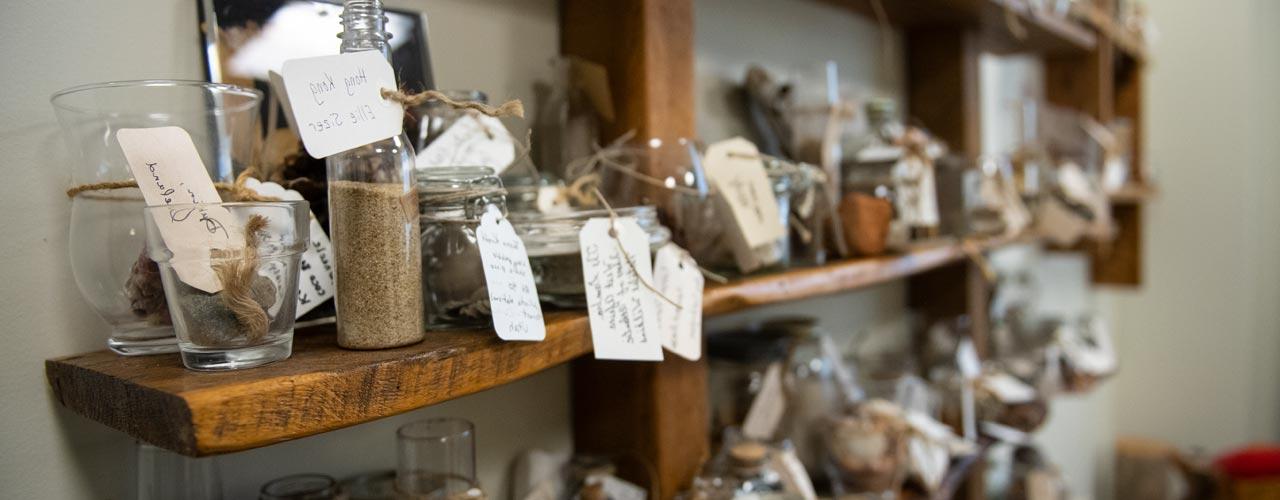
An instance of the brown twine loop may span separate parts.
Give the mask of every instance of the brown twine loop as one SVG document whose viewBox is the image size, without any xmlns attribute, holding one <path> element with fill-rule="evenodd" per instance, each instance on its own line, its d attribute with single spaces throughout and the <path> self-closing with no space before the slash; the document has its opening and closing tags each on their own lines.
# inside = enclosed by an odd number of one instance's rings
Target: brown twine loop
<svg viewBox="0 0 1280 500">
<path fill-rule="evenodd" d="M 398 103 L 406 107 L 414 107 L 430 101 L 437 101 L 456 109 L 465 110 L 472 110 L 488 116 L 497 118 L 509 116 L 524 118 L 524 110 L 522 102 L 517 99 L 508 101 L 496 107 L 473 101 L 457 101 L 436 90 L 427 90 L 412 95 L 401 90 L 384 89 L 380 91 L 382 98 Z"/>
<path fill-rule="evenodd" d="M 256 167 L 250 166 L 237 176 L 233 183 L 214 183 L 214 187 L 219 191 L 227 194 L 231 201 L 254 202 L 261 202 L 280 201 L 279 198 L 261 195 L 246 185 L 247 180 L 253 176 L 257 171 Z M 111 181 L 78 185 L 66 190 L 66 194 L 69 199 L 83 193 L 93 191 L 138 188 L 136 180 Z"/>
<path fill-rule="evenodd" d="M 629 267 L 641 284 L 650 291 L 666 302 L 680 310 L 682 306 L 666 296 L 649 282 L 640 274 L 631 257 L 626 251 L 618 237 L 616 227 L 617 215 L 600 191 L 596 189 L 595 194 L 609 214 L 610 218 L 610 226 L 608 234 L 614 241 L 617 245 L 618 250 Z"/>
<path fill-rule="evenodd" d="M 607 168 L 625 175 L 651 186 L 683 194 L 702 195 L 697 189 L 676 185 L 668 185 L 666 181 L 638 171 L 634 162 L 627 161 L 627 156 L 630 151 L 626 145 L 635 135 L 635 130 L 623 134 L 606 146 L 593 145 L 594 150 L 591 155 L 573 160 L 566 167 L 567 177 L 574 178 L 577 185 L 577 179 L 599 173 L 602 168 Z M 584 205 L 591 206 L 594 201 L 588 190 L 575 193 L 571 192 L 567 195 L 577 201 L 585 201 Z"/>
<path fill-rule="evenodd" d="M 268 315 L 261 305 L 254 299 L 252 287 L 257 276 L 258 260 L 257 248 L 260 233 L 264 230 L 268 222 L 264 216 L 255 214 L 246 223 L 244 231 L 245 244 L 243 249 L 239 250 L 240 258 L 230 257 L 238 251 L 230 250 L 213 250 L 213 257 L 217 260 L 211 265 L 223 288 L 219 294 L 225 306 L 232 311 L 243 328 L 249 341 L 257 341 L 266 335 L 269 323 Z"/>
</svg>

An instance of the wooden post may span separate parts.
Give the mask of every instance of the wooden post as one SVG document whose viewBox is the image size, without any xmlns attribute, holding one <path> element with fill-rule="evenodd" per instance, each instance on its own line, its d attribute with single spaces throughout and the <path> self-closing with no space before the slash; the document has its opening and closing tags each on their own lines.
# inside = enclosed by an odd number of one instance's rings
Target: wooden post
<svg viewBox="0 0 1280 500">
<path fill-rule="evenodd" d="M 604 142 L 633 129 L 639 138 L 669 140 L 695 136 L 693 97 L 693 0 L 563 0 L 561 4 L 562 52 L 606 66 L 617 110 L 617 120 L 604 128 Z M 707 362 L 691 362 L 669 355 L 663 363 L 613 362 L 582 359 L 572 364 L 575 448 L 582 453 L 633 454 L 649 463 L 656 474 L 656 488 L 661 498 L 670 498 L 690 484 L 702 462 L 709 456 L 707 376 Z M 649 473 L 624 463 L 621 472 L 626 478 L 648 484 Z M 674 165 L 655 162 L 646 164 L 651 174 L 663 175 L 658 169 Z"/>
<path fill-rule="evenodd" d="M 981 42 L 979 35 L 967 26 L 911 28 L 906 35 L 908 96 L 908 116 L 917 119 L 937 137 L 947 142 L 954 151 L 971 161 L 981 153 L 980 118 L 980 102 L 978 64 Z"/>
</svg>

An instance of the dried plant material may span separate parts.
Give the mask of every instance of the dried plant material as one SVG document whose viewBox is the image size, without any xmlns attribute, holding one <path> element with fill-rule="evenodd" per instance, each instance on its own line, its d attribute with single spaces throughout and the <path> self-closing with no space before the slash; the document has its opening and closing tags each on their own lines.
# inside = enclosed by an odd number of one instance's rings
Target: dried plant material
<svg viewBox="0 0 1280 500">
<path fill-rule="evenodd" d="M 826 443 L 831 462 L 838 474 L 838 480 L 848 493 L 893 491 L 899 486 L 905 477 L 907 426 L 895 404 L 880 400 L 872 400 L 859 405 L 846 415 L 832 418 L 828 423 L 828 437 Z"/>
<path fill-rule="evenodd" d="M 168 325 L 172 323 L 163 287 L 160 271 L 158 264 L 149 257 L 144 248 L 133 265 L 129 276 L 125 284 L 125 293 L 130 303 L 131 310 L 135 316 L 145 319 L 149 324 L 158 325 Z"/>
</svg>

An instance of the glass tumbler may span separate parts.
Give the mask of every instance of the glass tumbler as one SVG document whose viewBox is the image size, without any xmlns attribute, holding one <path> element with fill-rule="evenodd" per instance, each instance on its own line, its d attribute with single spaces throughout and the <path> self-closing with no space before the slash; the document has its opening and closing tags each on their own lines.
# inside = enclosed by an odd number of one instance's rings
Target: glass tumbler
<svg viewBox="0 0 1280 500">
<path fill-rule="evenodd" d="M 475 458 L 474 425 L 468 420 L 456 418 L 434 418 L 406 424 L 397 430 L 398 452 L 398 463 L 396 473 L 396 489 L 404 499 L 446 499 L 469 496 L 471 491 L 477 488 Z"/>
<path fill-rule="evenodd" d="M 213 181 L 230 181 L 236 173 L 254 162 L 260 92 L 235 86 L 192 81 L 153 80 L 100 83 L 67 88 L 53 95 L 51 101 L 70 151 L 71 180 L 74 186 L 133 179 L 131 171 L 115 136 L 118 129 L 178 126 L 188 131 Z M 121 355 L 142 355 L 177 351 L 166 303 L 158 278 L 158 267 L 145 255 L 145 232 L 141 209 L 145 204 L 138 188 L 82 191 L 72 199 L 69 245 L 71 270 L 83 297 L 111 328 L 107 347 Z"/>
<path fill-rule="evenodd" d="M 487 207 L 492 205 L 505 215 L 505 189 L 491 167 L 437 167 L 417 170 L 422 256 L 422 290 L 425 320 L 429 329 L 484 327 L 491 325 L 488 290 L 476 232 Z"/>
<path fill-rule="evenodd" d="M 287 358 L 291 352 L 295 315 L 300 255 L 308 246 L 309 206 L 305 201 L 171 205 L 144 208 L 147 225 L 148 254 L 158 265 L 184 365 L 193 370 L 225 370 L 253 367 Z M 227 248 L 218 248 L 219 243 L 181 241 L 166 241 L 160 226 L 171 220 L 194 216 L 198 214 L 217 221 L 230 234 L 243 235 Z M 186 269 L 212 271 L 222 289 L 213 294 L 185 282 L 179 273 Z M 245 226 L 257 217 L 265 218 L 265 226 L 252 238 L 245 237 Z"/>
</svg>

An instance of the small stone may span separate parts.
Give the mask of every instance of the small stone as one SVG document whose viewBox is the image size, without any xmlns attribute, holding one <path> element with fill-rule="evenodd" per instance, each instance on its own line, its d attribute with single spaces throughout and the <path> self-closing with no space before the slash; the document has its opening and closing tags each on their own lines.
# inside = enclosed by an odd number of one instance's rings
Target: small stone
<svg viewBox="0 0 1280 500">
<path fill-rule="evenodd" d="M 189 340 L 196 345 L 206 347 L 229 347 L 248 343 L 249 336 L 234 313 L 225 304 L 220 294 L 210 294 L 180 282 L 179 292 L 181 308 L 185 319 Z M 277 288 L 272 280 L 259 274 L 255 279 L 251 288 L 252 297 L 266 312 L 276 304 Z"/>
</svg>

